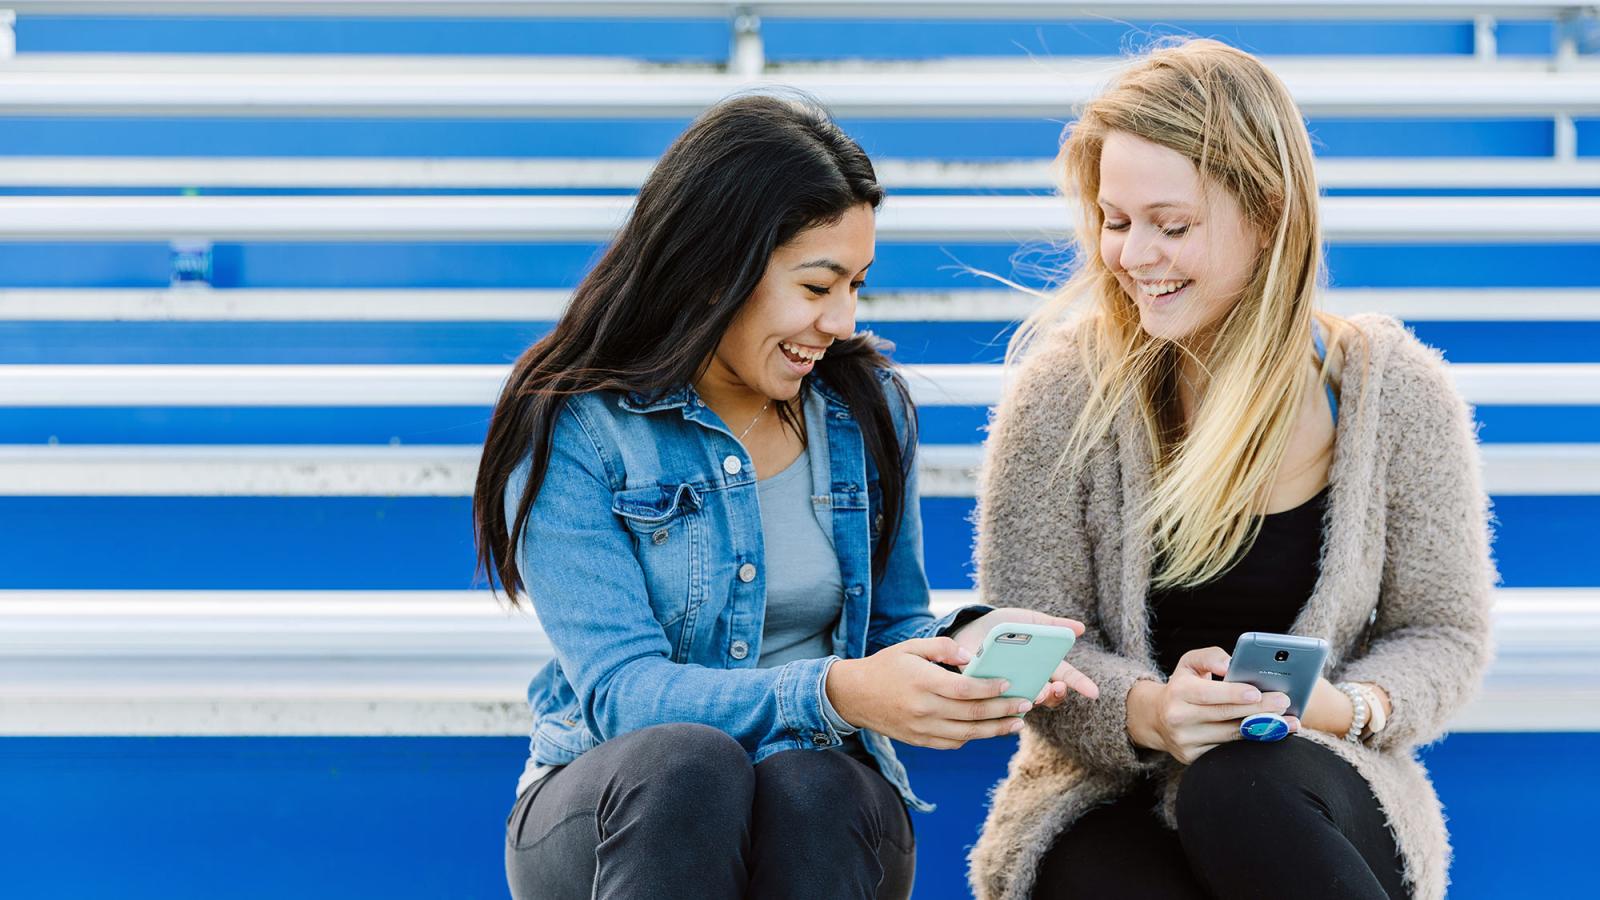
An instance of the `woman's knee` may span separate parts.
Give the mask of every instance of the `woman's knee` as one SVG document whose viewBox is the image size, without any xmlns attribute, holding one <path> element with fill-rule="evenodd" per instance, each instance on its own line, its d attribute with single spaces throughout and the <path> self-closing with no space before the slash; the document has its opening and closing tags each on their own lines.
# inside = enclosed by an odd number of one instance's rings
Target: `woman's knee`
<svg viewBox="0 0 1600 900">
<path fill-rule="evenodd" d="M 835 819 L 863 806 L 867 798 L 860 775 L 875 775 L 841 751 L 796 749 L 781 752 L 764 759 L 756 768 L 756 802 L 764 809 L 789 817 L 794 821 L 806 821 L 818 817 Z"/>
<path fill-rule="evenodd" d="M 665 765 L 691 766 L 697 763 L 716 768 L 750 768 L 748 755 L 740 743 L 721 729 L 698 723 L 668 723 L 649 727 L 635 733 L 635 738 Z"/>
<path fill-rule="evenodd" d="M 1176 800 L 1176 816 L 1180 831 L 1196 828 L 1215 827 L 1218 820 L 1236 821 L 1242 816 L 1257 820 L 1289 812 L 1298 804 L 1303 805 L 1307 799 L 1303 787 L 1310 767 L 1316 765 L 1315 754 L 1326 752 L 1307 741 L 1291 738 L 1276 743 L 1264 744 L 1241 741 L 1225 743 L 1205 753 L 1183 772 Z"/>
<path fill-rule="evenodd" d="M 737 741 L 721 730 L 697 723 L 670 723 L 645 728 L 626 737 L 633 745 L 626 764 L 632 775 L 623 781 L 631 787 L 628 792 L 666 796 L 673 807 L 706 808 L 712 807 L 748 810 L 754 792 L 754 772 L 747 753 Z"/>
</svg>

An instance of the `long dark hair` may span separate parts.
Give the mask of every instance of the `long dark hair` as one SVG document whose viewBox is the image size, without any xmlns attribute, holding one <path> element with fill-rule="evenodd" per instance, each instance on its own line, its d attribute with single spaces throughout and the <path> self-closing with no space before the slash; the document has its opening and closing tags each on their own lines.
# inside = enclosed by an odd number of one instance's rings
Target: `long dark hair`
<svg viewBox="0 0 1600 900">
<path fill-rule="evenodd" d="M 525 585 L 515 555 L 545 475 L 556 417 L 568 395 L 600 390 L 657 394 L 695 381 L 733 318 L 757 286 L 774 251 L 807 229 L 837 223 L 852 207 L 881 204 L 883 193 L 867 155 L 814 102 L 767 96 L 745 96 L 724 101 L 704 113 L 667 149 L 641 188 L 629 218 L 588 276 L 580 283 L 554 330 L 519 357 L 495 406 L 477 476 L 473 501 L 479 575 L 494 574 L 514 605 Z M 816 376 L 841 395 L 859 422 L 868 454 L 879 474 L 883 522 L 871 561 L 875 579 L 883 572 L 904 505 L 909 461 L 897 438 L 878 370 L 889 369 L 888 346 L 868 333 L 834 343 L 802 385 L 802 397 Z M 513 471 L 531 453 L 532 471 L 509 521 L 504 497 Z M 904 401 L 909 427 L 915 428 L 915 415 L 903 381 L 896 375 L 888 382 Z M 794 414 L 785 403 L 778 410 L 788 428 L 798 428 Z"/>
</svg>

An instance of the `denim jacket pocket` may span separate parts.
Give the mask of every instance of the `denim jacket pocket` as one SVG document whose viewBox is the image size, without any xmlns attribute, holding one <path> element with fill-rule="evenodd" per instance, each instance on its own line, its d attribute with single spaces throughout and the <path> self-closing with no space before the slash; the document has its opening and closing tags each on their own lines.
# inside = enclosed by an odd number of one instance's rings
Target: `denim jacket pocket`
<svg viewBox="0 0 1600 900">
<path fill-rule="evenodd" d="M 703 556 L 706 551 L 701 498 L 692 485 L 685 483 L 655 485 L 614 492 L 612 512 L 618 516 L 634 538 L 636 556 L 643 571 L 652 612 L 666 631 L 674 649 L 674 658 L 681 661 L 685 643 L 681 622 L 698 603 L 701 581 L 706 568 Z"/>
</svg>

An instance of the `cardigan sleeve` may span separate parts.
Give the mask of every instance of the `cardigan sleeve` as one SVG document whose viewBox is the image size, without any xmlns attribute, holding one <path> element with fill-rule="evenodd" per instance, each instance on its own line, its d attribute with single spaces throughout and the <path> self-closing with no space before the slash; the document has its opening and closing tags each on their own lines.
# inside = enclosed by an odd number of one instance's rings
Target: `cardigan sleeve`
<svg viewBox="0 0 1600 900">
<path fill-rule="evenodd" d="M 1085 768 L 1124 774 L 1154 768 L 1160 757 L 1133 746 L 1126 729 L 1126 697 L 1137 680 L 1165 680 L 1147 665 L 1114 652 L 1102 630 L 1091 540 L 1087 527 L 1087 495 L 1082 478 L 1057 467 L 1080 404 L 1071 401 L 1084 392 L 1061 374 L 1073 366 L 1073 348 L 1058 348 L 1026 361 L 992 422 L 980 487 L 977 538 L 978 586 L 984 602 L 996 607 L 1026 608 L 1083 621 L 1086 630 L 1066 659 L 1097 684 L 1101 692 L 1095 701 L 1070 692 L 1062 707 L 1030 711 L 1025 720 L 1037 733 Z"/>
<path fill-rule="evenodd" d="M 1344 680 L 1376 683 L 1388 693 L 1393 707 L 1385 729 L 1369 741 L 1374 748 L 1407 748 L 1438 739 L 1450 719 L 1475 693 L 1491 660 L 1490 603 L 1496 576 L 1489 552 L 1488 502 L 1482 486 L 1475 431 L 1470 411 L 1455 390 L 1437 354 L 1407 335 L 1396 349 L 1381 387 L 1390 451 L 1387 462 L 1385 551 L 1376 616 L 1366 654 L 1350 661 L 1341 674 Z"/>
</svg>

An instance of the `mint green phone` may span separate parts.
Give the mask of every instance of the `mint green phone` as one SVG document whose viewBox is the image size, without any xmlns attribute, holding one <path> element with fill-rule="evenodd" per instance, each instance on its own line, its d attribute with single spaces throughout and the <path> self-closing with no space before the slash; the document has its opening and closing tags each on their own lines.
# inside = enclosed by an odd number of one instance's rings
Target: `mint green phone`
<svg viewBox="0 0 1600 900">
<path fill-rule="evenodd" d="M 1003 678 L 1011 683 L 1002 696 L 1013 697 L 1033 702 L 1048 682 L 1055 669 L 1063 660 L 1075 642 L 1075 633 L 1067 627 L 1037 624 L 999 623 L 991 630 L 964 673 L 968 676 L 982 678 Z"/>
</svg>

